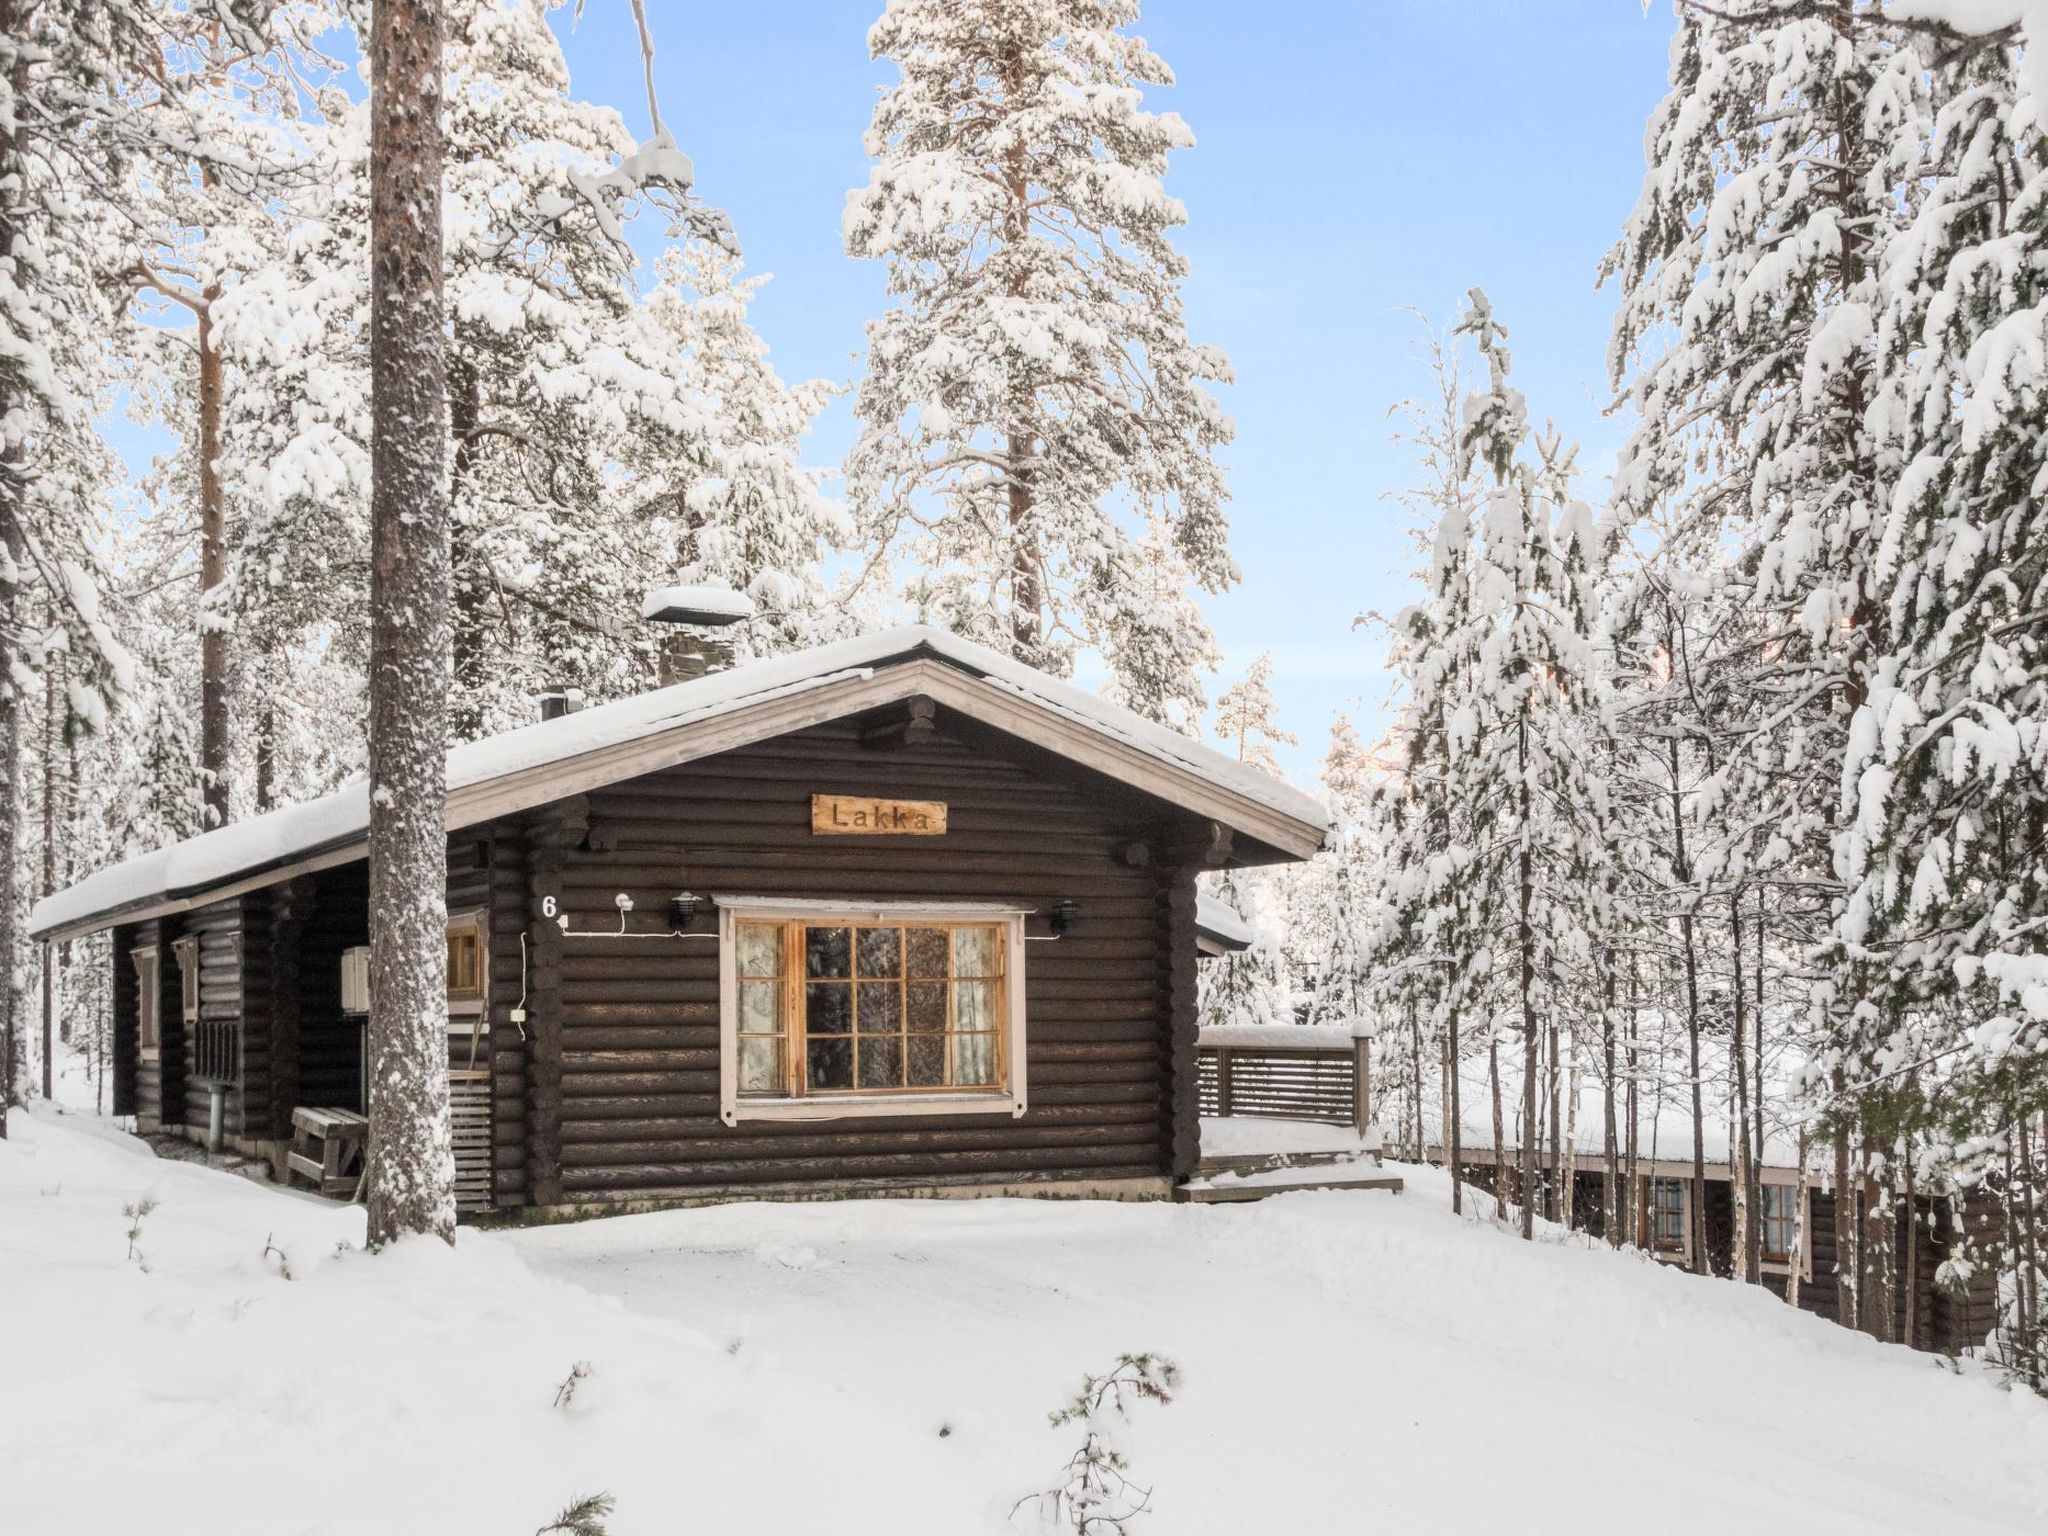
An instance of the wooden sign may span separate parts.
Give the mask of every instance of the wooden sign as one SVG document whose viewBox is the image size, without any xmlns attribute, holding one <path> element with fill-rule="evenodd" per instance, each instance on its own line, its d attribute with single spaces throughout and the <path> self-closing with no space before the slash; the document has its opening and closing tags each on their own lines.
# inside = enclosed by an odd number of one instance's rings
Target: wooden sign
<svg viewBox="0 0 2048 1536">
<path fill-rule="evenodd" d="M 815 835 L 899 835 L 924 836 L 943 835 L 947 829 L 947 804 L 940 802 L 899 800 L 850 795 L 814 794 L 812 798 L 812 828 Z"/>
</svg>

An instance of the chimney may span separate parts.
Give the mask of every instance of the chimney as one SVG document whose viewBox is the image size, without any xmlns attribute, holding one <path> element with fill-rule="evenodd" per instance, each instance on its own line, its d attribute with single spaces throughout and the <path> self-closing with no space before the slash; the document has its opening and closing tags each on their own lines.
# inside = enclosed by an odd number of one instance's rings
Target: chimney
<svg viewBox="0 0 2048 1536">
<path fill-rule="evenodd" d="M 648 622 L 676 626 L 659 647 L 660 681 L 664 686 L 719 671 L 731 666 L 734 652 L 730 638 L 713 632 L 754 617 L 755 608 L 751 598 L 723 586 L 691 585 L 650 589 L 643 598 L 642 618 Z"/>
</svg>

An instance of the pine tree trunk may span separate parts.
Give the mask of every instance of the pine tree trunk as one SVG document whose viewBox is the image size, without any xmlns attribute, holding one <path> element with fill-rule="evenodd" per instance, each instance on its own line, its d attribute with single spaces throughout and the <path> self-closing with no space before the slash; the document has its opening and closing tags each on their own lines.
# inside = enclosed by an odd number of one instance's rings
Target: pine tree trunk
<svg viewBox="0 0 2048 1536">
<path fill-rule="evenodd" d="M 1866 1136 L 1861 1151 L 1864 1180 L 1864 1320 L 1870 1336 L 1884 1342 L 1893 1342 L 1896 1321 L 1893 1303 L 1893 1257 L 1895 1250 L 1895 1206 L 1888 1178 L 1881 1176 L 1882 1166 L 1874 1139 Z"/>
<path fill-rule="evenodd" d="M 1698 963 L 1694 915 L 1690 894 L 1691 873 L 1686 852 L 1678 741 L 1673 736 L 1668 743 L 1675 875 L 1685 890 L 1679 918 L 1686 986 L 1693 1157 L 1693 1173 L 1688 1215 L 1688 1236 L 1692 1271 L 1703 1275 L 1711 1272 L 1706 1248 L 1704 1218 L 1705 1199 L 1701 1030 L 1698 989 Z"/>
<path fill-rule="evenodd" d="M 0 668 L 0 794 L 5 803 L 0 809 L 0 892 L 0 1138 L 5 1136 L 9 1111 L 18 1103 L 22 1051 L 20 998 L 17 983 L 21 918 L 16 895 L 25 883 L 17 877 L 21 862 L 24 796 L 22 734 L 26 724 L 19 671 L 12 665 Z M 0 575 L 0 634 L 11 648 L 23 625 L 21 584 L 15 576 L 26 556 L 20 518 L 23 477 L 18 451 L 11 449 L 0 463 L 0 553 L 4 553 L 8 570 Z M 4 415 L 6 400 L 0 396 L 0 415 Z"/>
<path fill-rule="evenodd" d="M 439 0 L 374 0 L 370 51 L 372 80 L 372 467 L 369 836 L 371 958 L 369 1240 L 373 1248 L 412 1233 L 454 1237 L 453 1162 L 447 1100 L 445 762 L 450 645 L 442 265 L 440 85 L 443 21 Z"/>
<path fill-rule="evenodd" d="M 0 553 L 6 568 L 0 571 L 0 696 L 0 793 L 6 800 L 0 811 L 0 938 L 0 1139 L 7 1137 L 9 1112 L 16 1101 L 17 1019 L 15 980 L 20 924 L 15 893 L 23 887 L 20 877 L 22 706 L 15 650 L 24 619 L 19 573 L 25 554 L 26 465 L 17 414 L 26 404 L 16 397 L 9 367 L 0 369 L 0 438 Z M 0 252 L 15 252 L 24 160 L 14 124 L 0 117 Z M 29 7 L 16 0 L 0 0 L 0 36 L 23 37 Z M 15 49 L 10 84 L 17 104 L 27 96 L 29 51 Z"/>
<path fill-rule="evenodd" d="M 1603 1143 L 1603 1232 L 1610 1247 L 1618 1247 L 1622 1244 L 1620 1173 L 1618 1158 L 1617 1116 L 1615 1075 L 1617 1066 L 1614 1025 L 1615 983 L 1613 950 L 1609 948 L 1604 955 L 1602 987 Z"/>
<path fill-rule="evenodd" d="M 1565 1196 L 1561 1181 L 1565 1159 L 1561 1134 L 1561 1081 L 1563 1073 L 1559 1048 L 1560 1036 L 1554 1004 L 1545 1023 L 1545 1068 L 1548 1103 L 1548 1138 L 1549 1166 L 1547 1172 L 1546 1213 L 1551 1220 L 1564 1220 Z"/>
<path fill-rule="evenodd" d="M 214 606 L 226 580 L 226 535 L 224 497 L 220 476 L 224 368 L 213 334 L 212 302 L 221 296 L 218 282 L 207 286 L 197 312 L 198 386 L 198 469 L 201 563 L 200 767 L 205 826 L 225 826 L 230 816 L 230 776 L 227 633 L 220 626 L 226 616 Z"/>
<path fill-rule="evenodd" d="M 56 658 L 52 658 L 44 673 L 44 699 L 41 750 L 41 879 L 38 893 L 45 898 L 54 891 L 56 880 L 56 720 L 61 696 L 57 685 Z M 41 1094 L 46 1103 L 54 1099 L 54 997 L 53 946 L 46 942 L 39 945 L 41 1020 Z"/>
<path fill-rule="evenodd" d="M 1797 1136 L 1797 1154 L 1798 1164 L 1794 1206 L 1794 1222 L 1786 1289 L 1786 1300 L 1793 1308 L 1799 1305 L 1806 1256 L 1810 1249 L 1809 1216 L 1809 1182 L 1807 1168 L 1807 1132 L 1802 1124 Z"/>
<path fill-rule="evenodd" d="M 1496 1200 L 1496 1219 L 1505 1222 L 1507 1214 L 1507 1179 L 1505 1155 L 1504 1116 L 1499 1068 L 1497 1027 L 1489 1025 L 1488 1040 L 1488 1064 L 1492 1106 L 1492 1126 L 1494 1142 L 1494 1184 Z"/>
<path fill-rule="evenodd" d="M 1732 988 L 1733 1007 L 1730 1050 L 1730 1075 L 1736 1102 L 1730 1138 L 1731 1179 L 1741 1195 L 1734 1268 L 1746 1284 L 1761 1284 L 1761 1241 L 1758 1172 L 1749 1147 L 1749 1079 L 1745 1051 L 1748 1010 L 1743 974 L 1743 926 L 1739 893 L 1730 894 Z"/>
<path fill-rule="evenodd" d="M 276 692 L 278 685 L 274 655 L 266 649 L 258 658 L 261 697 L 257 710 L 253 796 L 256 813 L 261 814 L 273 809 L 277 802 L 278 748 Z"/>
<path fill-rule="evenodd" d="M 1840 1125 L 1835 1132 L 1833 1150 L 1834 1220 L 1836 1247 L 1837 1316 L 1842 1326 L 1857 1328 L 1860 1269 L 1856 1259 L 1858 1224 L 1855 1219 L 1855 1192 L 1849 1178 L 1849 1145 L 1846 1125 Z M 1832 1078 L 1836 1107 L 1839 1114 L 1844 1090 L 1844 1073 L 1837 1067 Z"/>
<path fill-rule="evenodd" d="M 1754 1085 L 1752 1166 L 1760 1170 L 1766 1161 L 1765 1088 L 1765 943 L 1763 886 L 1759 882 L 1756 916 L 1755 995 L 1752 1023 Z M 1801 1178 L 1804 1178 L 1804 1130 L 1801 1134 Z"/>
<path fill-rule="evenodd" d="M 1423 1040 L 1419 1019 L 1419 1010 L 1412 996 L 1408 1004 L 1410 1031 L 1412 1090 L 1411 1100 L 1412 1118 L 1412 1157 L 1420 1164 L 1425 1158 L 1425 1139 L 1423 1109 L 1424 1095 L 1422 1070 L 1423 1060 Z"/>
<path fill-rule="evenodd" d="M 490 666 L 490 574 L 466 551 L 451 554 L 453 687 L 449 705 L 451 741 L 467 741 L 483 734 Z M 481 384 L 474 365 L 458 352 L 448 360 L 448 408 L 452 442 L 450 505 L 464 505 L 478 454 L 476 433 L 481 419 Z"/>
<path fill-rule="evenodd" d="M 1461 1114 L 1458 1063 L 1459 1039 L 1459 1011 L 1453 1007 L 1448 1016 L 1446 1039 L 1446 1058 L 1449 1071 L 1445 1073 L 1447 1099 L 1445 1144 L 1448 1168 L 1451 1176 L 1453 1214 L 1462 1214 L 1462 1157 L 1460 1120 Z"/>
<path fill-rule="evenodd" d="M 1528 705 L 1525 698 L 1517 724 L 1518 819 L 1519 825 L 1517 942 L 1519 954 L 1519 991 L 1524 1045 L 1521 1150 L 1521 1202 L 1520 1231 L 1525 1240 L 1533 1238 L 1535 1185 L 1540 1124 L 1537 1098 L 1538 1038 L 1534 995 L 1535 979 L 1533 916 L 1534 874 L 1530 827 L 1532 806 L 1528 767 Z"/>
<path fill-rule="evenodd" d="M 1639 961 L 1631 953 L 1628 1025 L 1626 1058 L 1627 1072 L 1625 1103 L 1627 1124 L 1626 1141 L 1626 1172 L 1624 1186 L 1624 1210 L 1630 1246 L 1640 1247 L 1643 1242 L 1639 1173 L 1640 1124 L 1639 1111 Z"/>
</svg>

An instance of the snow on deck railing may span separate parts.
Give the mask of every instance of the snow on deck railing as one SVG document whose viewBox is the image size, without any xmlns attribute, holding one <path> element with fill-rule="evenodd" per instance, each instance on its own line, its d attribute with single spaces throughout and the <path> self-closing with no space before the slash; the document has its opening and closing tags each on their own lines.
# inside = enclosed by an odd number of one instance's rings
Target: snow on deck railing
<svg viewBox="0 0 2048 1536">
<path fill-rule="evenodd" d="M 1201 1027 L 1198 1034 L 1198 1046 L 1203 1048 L 1304 1050 L 1351 1053 L 1355 1039 L 1372 1037 L 1373 1031 L 1368 1023 L 1361 1021 L 1352 1025 L 1214 1025 Z"/>
</svg>

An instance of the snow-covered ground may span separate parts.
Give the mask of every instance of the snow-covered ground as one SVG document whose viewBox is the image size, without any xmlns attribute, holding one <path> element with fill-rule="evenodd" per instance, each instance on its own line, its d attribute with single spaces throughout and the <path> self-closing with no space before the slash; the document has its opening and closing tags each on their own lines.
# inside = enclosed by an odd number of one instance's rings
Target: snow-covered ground
<svg viewBox="0 0 2048 1536">
<path fill-rule="evenodd" d="M 1441 1175 L 1407 1167 L 1407 1194 L 1303 1193 L 1241 1208 L 997 1201 L 748 1205 L 605 1221 L 360 1254 L 361 1213 L 185 1164 L 159 1161 L 89 1116 L 17 1115 L 0 1155 L 0 1425 L 10 1530 L 526 1535 L 576 1494 L 615 1494 L 614 1536 L 703 1530 L 855 1536 L 1030 1529 L 1012 1503 L 1055 1479 L 1077 1436 L 1045 1421 L 1086 1372 L 1127 1351 L 1164 1350 L 1186 1373 L 1179 1400 L 1136 1410 L 1131 1471 L 1155 1496 L 1133 1536 L 1272 1531 L 1555 1532 L 2039 1533 L 2048 1517 L 2048 1405 L 1792 1311 L 1766 1297 L 1560 1239 L 1526 1246 L 1484 1222 L 1451 1217 Z M 131 1257 L 125 1204 L 152 1197 Z M 579 1362 L 588 1369 L 562 1407 L 557 1392 Z"/>
</svg>

